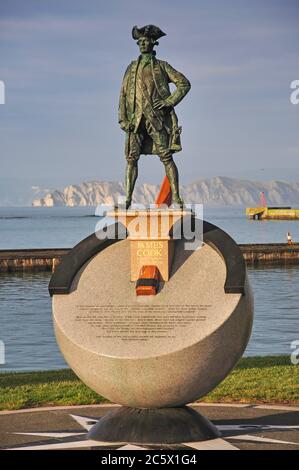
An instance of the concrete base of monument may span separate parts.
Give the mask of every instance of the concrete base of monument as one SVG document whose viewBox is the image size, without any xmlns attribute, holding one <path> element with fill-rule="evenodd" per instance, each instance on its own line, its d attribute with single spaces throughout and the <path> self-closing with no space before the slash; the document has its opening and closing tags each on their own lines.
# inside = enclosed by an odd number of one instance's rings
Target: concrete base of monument
<svg viewBox="0 0 299 470">
<path fill-rule="evenodd" d="M 194 442 L 205 441 L 220 437 L 220 433 L 214 424 L 211 423 L 208 419 L 192 408 L 185 406 L 186 407 L 153 409 L 142 409 L 126 407 L 117 408 L 108 413 L 91 428 L 87 435 L 87 439 L 103 442 L 111 443 L 152 444 L 178 444 L 184 442 Z"/>
<path fill-rule="evenodd" d="M 213 423 L 221 434 L 221 438 L 187 442 L 184 438 L 182 443 L 170 444 L 135 444 L 123 442 L 105 442 L 85 438 L 87 434 L 94 425 L 102 420 L 111 411 L 120 408 L 116 405 L 111 404 L 37 408 L 5 411 L 0 411 L 0 448 L 8 450 L 80 450 L 84 449 L 102 451 L 122 452 L 128 450 L 136 450 L 145 452 L 167 450 L 190 452 L 208 450 L 299 450 L 299 406 L 286 406 L 279 404 L 240 404 L 192 403 L 189 407 L 206 415 Z"/>
<path fill-rule="evenodd" d="M 184 238 L 174 240 L 174 252 L 169 282 L 161 282 L 156 296 L 137 296 L 134 283 L 130 282 L 130 240 L 108 238 L 115 233 L 115 227 L 109 228 L 105 239 L 101 236 L 92 235 L 75 247 L 58 267 L 51 280 L 49 289 L 53 299 L 53 316 L 55 332 L 58 344 L 67 362 L 80 379 L 93 390 L 113 402 L 125 406 L 119 410 L 108 414 L 87 435 L 92 440 L 103 442 L 156 443 L 198 442 L 216 438 L 220 435 L 208 420 L 184 406 L 210 392 L 229 374 L 243 354 L 251 333 L 253 317 L 253 300 L 244 260 L 239 248 L 227 234 L 217 227 L 204 221 L 194 219 L 194 233 L 200 243 L 191 244 Z M 180 233 L 181 223 L 180 219 L 172 228 L 172 234 Z M 124 226 L 117 223 L 117 234 Z"/>
</svg>

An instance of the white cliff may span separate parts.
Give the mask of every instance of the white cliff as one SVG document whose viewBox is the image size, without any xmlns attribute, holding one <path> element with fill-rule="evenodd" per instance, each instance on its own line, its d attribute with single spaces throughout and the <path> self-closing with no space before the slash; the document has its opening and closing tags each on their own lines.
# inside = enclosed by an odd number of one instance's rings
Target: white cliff
<svg viewBox="0 0 299 470">
<path fill-rule="evenodd" d="M 290 205 L 299 207 L 299 182 L 271 181 L 263 182 L 259 181 L 243 180 L 226 177 L 212 177 L 214 178 L 200 179 L 188 185 L 181 186 L 181 193 L 185 203 L 202 203 L 212 205 L 224 205 L 255 206 L 259 204 L 259 195 L 261 191 L 264 191 L 268 205 Z M 125 196 L 124 182 L 111 182 L 91 181 L 65 187 L 63 190 L 57 190 L 50 192 L 40 199 L 35 199 L 32 203 L 33 206 L 45 206 L 49 207 L 58 206 L 95 206 L 99 204 L 116 204 L 119 196 Z M 145 204 L 153 203 L 159 190 L 159 185 L 154 185 L 145 183 L 136 186 L 134 193 L 133 202 Z"/>
</svg>

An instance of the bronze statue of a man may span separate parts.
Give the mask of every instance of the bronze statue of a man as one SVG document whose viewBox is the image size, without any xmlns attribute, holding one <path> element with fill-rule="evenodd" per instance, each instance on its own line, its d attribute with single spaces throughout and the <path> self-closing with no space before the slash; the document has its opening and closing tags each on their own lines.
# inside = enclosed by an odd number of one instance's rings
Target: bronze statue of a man
<svg viewBox="0 0 299 470">
<path fill-rule="evenodd" d="M 138 161 L 141 154 L 155 154 L 159 156 L 165 167 L 165 171 L 171 186 L 173 203 L 183 209 L 183 202 L 180 197 L 178 171 L 173 158 L 173 153 L 182 150 L 180 139 L 181 127 L 178 126 L 178 120 L 174 108 L 184 97 L 190 89 L 191 85 L 187 78 L 181 73 L 176 70 L 165 61 L 159 60 L 155 57 L 154 45 L 158 45 L 157 40 L 166 34 L 154 25 L 148 25 L 141 28 L 133 27 L 132 33 L 133 39 L 137 40 L 141 55 L 128 66 L 124 76 L 120 94 L 119 109 L 119 122 L 121 127 L 126 133 L 125 153 L 127 162 L 125 182 L 126 190 L 126 208 L 130 207 L 134 188 L 138 173 Z M 169 87 L 170 82 L 176 86 L 175 92 L 171 93 Z"/>
</svg>

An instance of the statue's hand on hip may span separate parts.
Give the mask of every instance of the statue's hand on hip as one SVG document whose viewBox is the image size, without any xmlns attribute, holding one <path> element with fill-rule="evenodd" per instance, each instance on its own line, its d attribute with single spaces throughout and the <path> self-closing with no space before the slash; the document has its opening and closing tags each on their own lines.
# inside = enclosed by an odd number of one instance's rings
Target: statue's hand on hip
<svg viewBox="0 0 299 470">
<path fill-rule="evenodd" d="M 161 99 L 157 99 L 153 101 L 153 108 L 156 109 L 163 109 L 169 107 L 169 105 L 166 100 Z"/>
</svg>

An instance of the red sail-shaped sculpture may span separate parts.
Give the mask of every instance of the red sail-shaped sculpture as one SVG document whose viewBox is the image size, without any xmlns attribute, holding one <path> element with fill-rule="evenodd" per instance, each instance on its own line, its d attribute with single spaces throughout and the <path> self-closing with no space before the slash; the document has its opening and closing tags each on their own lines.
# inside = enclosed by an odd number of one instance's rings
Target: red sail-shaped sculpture
<svg viewBox="0 0 299 470">
<path fill-rule="evenodd" d="M 170 184 L 167 176 L 165 176 L 163 181 L 158 195 L 156 199 L 155 204 L 159 207 L 164 204 L 168 206 L 170 206 L 172 202 L 172 193 Z"/>
</svg>

